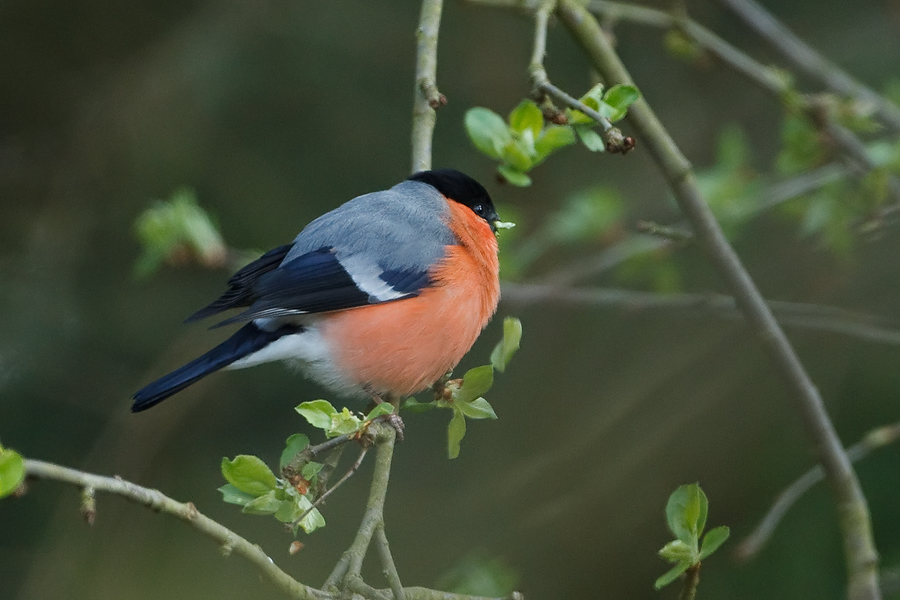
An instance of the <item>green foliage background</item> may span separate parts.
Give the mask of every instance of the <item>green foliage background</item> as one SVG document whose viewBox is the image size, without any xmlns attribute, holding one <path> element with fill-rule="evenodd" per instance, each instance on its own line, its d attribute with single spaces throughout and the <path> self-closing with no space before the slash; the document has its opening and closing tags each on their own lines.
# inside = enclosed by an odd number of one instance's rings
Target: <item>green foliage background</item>
<svg viewBox="0 0 900 600">
<path fill-rule="evenodd" d="M 407 175 L 417 2 L 269 0 L 242 3 L 90 0 L 77 2 L 7 2 L 0 6 L 0 439 L 23 454 L 131 479 L 197 505 L 201 510 L 256 541 L 299 579 L 319 584 L 351 537 L 363 507 L 367 467 L 323 508 L 328 524 L 294 557 L 287 552 L 291 538 L 273 520 L 251 518 L 220 502 L 220 457 L 253 452 L 275 465 L 286 437 L 304 427 L 291 408 L 324 392 L 276 364 L 212 377 L 148 413 L 129 414 L 129 396 L 142 385 L 221 340 L 224 332 L 180 325 L 180 320 L 216 296 L 228 275 L 225 270 L 165 269 L 146 281 L 132 277 L 139 250 L 132 224 L 149 204 L 187 185 L 215 217 L 229 245 L 265 249 L 288 242 L 313 217 L 362 192 L 388 187 Z M 467 564 L 491 565 L 531 598 L 657 597 L 651 586 L 665 566 L 655 553 L 668 539 L 662 507 L 677 484 L 700 480 L 719 523 L 729 524 L 734 540 L 747 533 L 778 490 L 810 465 L 810 453 L 779 378 L 738 323 L 652 312 L 506 304 L 459 372 L 485 362 L 507 313 L 520 315 L 527 333 L 523 347 L 489 397 L 500 420 L 470 422 L 460 457 L 448 462 L 444 410 L 408 417 L 406 440 L 398 448 L 386 516 L 400 575 L 409 586 L 461 579 Z M 228 558 L 183 525 L 111 498 L 99 497 L 97 523 L 89 529 L 78 518 L 76 492 L 53 484 L 35 484 L 26 497 L 0 501 L 0 597 L 21 600 L 253 597 L 267 592 L 249 566 Z M 543 225 L 545 216 L 587 189 L 603 184 L 624 208 L 626 226 L 645 218 L 668 222 L 677 218 L 661 178 L 640 146 L 624 159 L 567 147 L 530 172 L 534 185 L 524 189 L 494 184 L 494 164 L 472 148 L 462 125 L 466 109 L 483 105 L 505 116 L 526 95 L 531 23 L 527 18 L 452 2 L 447 4 L 440 38 L 438 84 L 451 102 L 439 111 L 434 165 L 459 167 L 487 184 L 505 219 L 521 222 L 517 235 L 566 225 Z M 770 171 L 780 146 L 782 111 L 775 100 L 722 68 L 698 68 L 668 57 L 660 32 L 619 25 L 619 47 L 643 93 L 698 168 L 716 162 L 721 130 L 737 123 L 748 137 L 750 168 Z M 736 244 L 767 297 L 838 305 L 895 319 L 900 303 L 900 237 L 894 225 L 840 258 L 798 235 L 795 222 L 764 217 L 743 228 Z M 724 598 L 842 598 L 842 557 L 831 499 L 821 486 L 797 504 L 762 557 L 747 567 L 728 562 L 728 543 L 704 566 L 701 595 Z M 843 439 L 851 443 L 869 428 L 897 419 L 900 349 L 795 329 L 790 334 L 828 403 Z M 895 2 L 781 2 L 771 8 L 808 41 L 874 88 L 886 86 L 900 62 L 900 14 Z M 899 449 L 893 446 L 868 458 L 858 471 L 870 499 L 879 549 L 887 565 L 900 564 Z M 552 29 L 547 64 L 555 83 L 576 93 L 593 85 L 585 63 L 565 34 Z M 722 289 L 698 252 L 679 254 L 677 283 L 669 272 L 625 282 L 641 289 Z M 755 38 L 716 7 L 705 3 L 690 7 L 698 18 L 743 47 L 758 48 Z M 527 265 L 538 271 L 579 258 L 597 246 L 556 246 Z M 725 190 L 732 180 L 710 181 Z"/>
</svg>

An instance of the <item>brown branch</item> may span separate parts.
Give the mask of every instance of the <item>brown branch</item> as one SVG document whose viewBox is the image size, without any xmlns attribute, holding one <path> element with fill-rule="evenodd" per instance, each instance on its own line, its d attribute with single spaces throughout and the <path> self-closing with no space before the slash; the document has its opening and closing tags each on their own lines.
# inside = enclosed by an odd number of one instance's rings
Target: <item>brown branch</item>
<svg viewBox="0 0 900 600">
<path fill-rule="evenodd" d="M 789 510 L 803 495 L 817 483 L 824 479 L 825 473 L 820 465 L 816 465 L 805 473 L 780 493 L 769 510 L 751 534 L 744 538 L 734 551 L 734 556 L 741 561 L 751 560 L 760 552 L 771 537 L 778 525 Z M 896 442 L 900 437 L 900 422 L 870 430 L 862 440 L 847 449 L 847 454 L 852 462 L 857 462 L 869 455 L 872 451 Z"/>
<path fill-rule="evenodd" d="M 712 314 L 725 319 L 742 320 L 744 316 L 733 297 L 715 293 L 682 293 L 664 294 L 603 287 L 570 287 L 529 283 L 502 282 L 503 302 L 525 306 L 537 303 L 550 303 L 615 308 L 633 312 L 652 310 L 669 310 L 697 313 Z M 835 307 L 813 304 L 766 300 L 767 304 L 776 316 L 779 323 L 801 329 L 834 333 L 870 342 L 900 346 L 900 330 L 889 327 L 885 320 Z"/>
<path fill-rule="evenodd" d="M 560 286 L 570 286 L 582 280 L 602 274 L 637 256 L 662 251 L 675 246 L 675 240 L 646 235 L 644 236 L 630 236 L 594 254 L 572 264 L 554 268 L 552 272 L 536 278 L 533 282 L 542 284 Z M 842 165 L 834 163 L 771 185 L 757 205 L 746 214 L 748 219 L 779 205 L 809 193 L 829 184 L 839 180 L 848 175 L 848 169 Z M 676 223 L 674 227 L 685 228 L 688 223 Z M 881 212 L 887 211 L 889 207 L 884 207 Z"/>
<path fill-rule="evenodd" d="M 833 489 L 839 512 L 849 576 L 849 595 L 852 600 L 880 598 L 877 571 L 877 561 L 868 506 L 856 475 L 824 406 L 821 396 L 736 253 L 728 242 L 697 186 L 692 167 L 655 115 L 646 101 L 641 98 L 630 108 L 628 117 L 666 177 L 682 210 L 691 223 L 697 239 L 730 287 L 751 328 L 785 380 Z M 560 0 L 557 13 L 587 54 L 593 65 L 607 82 L 632 84 L 631 78 L 593 16 L 576 0 Z"/>
<path fill-rule="evenodd" d="M 636 5 L 600 0 L 593 0 L 588 7 L 590 11 L 605 18 L 617 20 L 621 19 L 663 29 L 678 29 L 695 42 L 731 68 L 756 82 L 760 86 L 777 95 L 784 93 L 789 89 L 789 83 L 776 69 L 763 65 L 711 31 L 682 14 L 676 15 L 659 10 Z"/>
<path fill-rule="evenodd" d="M 377 527 L 375 531 L 375 542 L 382 564 L 383 573 L 390 585 L 393 596 L 393 600 L 406 600 L 406 596 L 399 577 L 390 549 L 384 528 L 384 524 L 382 521 Z"/>
<path fill-rule="evenodd" d="M 362 463 L 368 450 L 368 447 L 363 447 L 356 461 L 341 478 L 333 486 L 329 488 L 320 495 L 318 497 L 293 523 L 295 526 L 302 522 L 311 511 L 317 508 L 336 490 L 353 475 L 354 475 Z"/>
<path fill-rule="evenodd" d="M 696 596 L 696 592 L 700 581 L 700 572 L 701 564 L 697 563 L 689 568 L 685 571 L 685 576 L 683 585 L 678 597 L 678 600 L 694 600 Z"/>
<path fill-rule="evenodd" d="M 709 30 L 683 15 L 676 16 L 662 11 L 601 0 L 593 0 L 589 6 L 590 10 L 607 18 L 620 18 L 656 27 L 677 28 L 699 45 L 721 60 L 724 64 L 781 99 L 792 90 L 791 82 L 774 68 L 763 65 Z M 801 98 L 797 108 L 814 121 L 833 143 L 847 162 L 855 167 L 854 174 L 858 179 L 876 168 L 863 143 L 854 133 L 837 124 L 826 107 L 814 98 Z M 891 204 L 881 209 L 873 218 L 880 219 L 900 209 L 900 180 L 892 175 L 887 178 Z M 740 6 L 742 10 L 758 11 L 763 9 L 749 0 L 721 0 L 727 4 Z M 885 106 L 891 106 L 900 116 L 900 108 L 895 107 L 870 90 L 863 88 L 863 95 L 870 94 Z M 765 13 L 767 18 L 783 29 L 772 16 Z M 848 93 L 849 88 L 841 87 L 838 91 Z M 816 53 L 807 47 L 808 53 Z M 867 96 L 870 102 L 876 101 Z"/>
<path fill-rule="evenodd" d="M 719 0 L 731 10 L 782 54 L 787 60 L 806 73 L 819 79 L 831 90 L 871 105 L 879 118 L 895 132 L 900 132 L 900 108 L 858 81 L 829 61 L 803 41 L 754 0 Z"/>
<path fill-rule="evenodd" d="M 439 0 L 422 0 L 419 25 L 416 33 L 417 41 L 417 53 L 412 128 L 412 173 L 432 168 L 432 142 L 436 119 L 435 110 L 448 102 L 439 91 L 436 84 L 437 56 L 437 44 L 443 1 Z"/>
<path fill-rule="evenodd" d="M 549 17 L 556 4 L 556 0 L 540 0 L 534 11 L 535 28 L 532 55 L 529 67 L 529 72 L 532 85 L 532 94 L 539 102 L 548 96 L 553 99 L 572 109 L 577 110 L 591 118 L 601 127 L 607 151 L 613 153 L 625 154 L 634 148 L 634 140 L 626 136 L 605 117 L 551 83 L 543 62 L 546 52 L 546 40 Z"/>
<path fill-rule="evenodd" d="M 243 557 L 256 567 L 260 573 L 289 597 L 301 600 L 322 600 L 332 598 L 327 593 L 300 583 L 281 570 L 261 548 L 199 512 L 192 503 L 180 503 L 155 490 L 143 487 L 121 479 L 95 475 L 38 460 L 27 459 L 25 465 L 27 477 L 62 482 L 95 492 L 103 492 L 119 496 L 155 511 L 171 515 L 184 521 L 219 544 L 226 553 L 233 553 Z"/>
</svg>

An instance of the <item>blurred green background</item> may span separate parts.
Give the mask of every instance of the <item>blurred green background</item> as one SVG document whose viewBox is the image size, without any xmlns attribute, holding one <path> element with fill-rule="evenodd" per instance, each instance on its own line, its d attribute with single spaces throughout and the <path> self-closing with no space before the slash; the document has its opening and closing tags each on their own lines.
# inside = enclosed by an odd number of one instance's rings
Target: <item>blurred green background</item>
<svg viewBox="0 0 900 600">
<path fill-rule="evenodd" d="M 188 185 L 217 220 L 230 246 L 263 250 L 288 242 L 312 218 L 363 192 L 389 187 L 407 175 L 417 3 L 284 0 L 145 2 L 7 0 L 0 10 L 0 440 L 27 456 L 136 481 L 187 502 L 259 544 L 290 574 L 318 586 L 351 539 L 365 502 L 368 466 L 323 509 L 329 527 L 306 538 L 300 554 L 288 556 L 291 537 L 272 520 L 246 516 L 219 500 L 221 457 L 252 452 L 275 464 L 286 436 L 307 429 L 292 407 L 325 392 L 277 364 L 215 375 L 147 413 L 128 413 L 133 391 L 211 346 L 226 334 L 180 321 L 221 292 L 228 271 L 165 268 L 146 281 L 131 276 L 139 251 L 132 224 L 149 203 Z M 802 498 L 758 560 L 739 566 L 725 552 L 756 523 L 776 493 L 811 465 L 811 451 L 779 378 L 741 324 L 705 315 L 503 303 L 498 316 L 519 315 L 526 330 L 521 351 L 489 395 L 500 421 L 471 423 L 458 460 L 446 459 L 446 418 L 442 410 L 407 417 L 406 441 L 398 446 L 387 508 L 387 528 L 403 584 L 433 586 L 472 565 L 493 565 L 530 598 L 673 598 L 676 590 L 652 591 L 653 580 L 668 568 L 655 554 L 668 539 L 662 510 L 677 484 L 700 480 L 711 502 L 709 525 L 731 525 L 733 539 L 704 565 L 700 594 L 707 598 L 841 598 L 845 572 L 833 505 L 824 485 Z M 20 600 L 278 597 L 247 563 L 220 555 L 215 546 L 179 522 L 110 497 L 99 497 L 97 523 L 90 529 L 79 519 L 76 490 L 49 482 L 33 484 L 25 497 L 0 501 L 0 597 Z M 454 166 L 485 182 L 499 205 L 517 213 L 522 234 L 533 230 L 567 197 L 598 182 L 618 188 L 627 202 L 626 228 L 643 217 L 672 222 L 678 217 L 657 170 L 641 147 L 625 158 L 569 148 L 533 172 L 535 185 L 524 190 L 497 184 L 491 163 L 471 148 L 462 124 L 465 109 L 484 105 L 504 115 L 526 95 L 531 22 L 523 15 L 448 1 L 440 37 L 438 84 L 451 102 L 438 113 L 434 166 Z M 622 24 L 616 30 L 620 51 L 642 91 L 691 160 L 700 167 L 712 164 L 718 133 L 730 122 L 742 126 L 750 141 L 755 169 L 769 170 L 777 151 L 782 111 L 778 102 L 722 67 L 699 68 L 668 57 L 659 32 Z M 768 298 L 829 304 L 893 318 L 900 298 L 900 239 L 895 225 L 861 242 L 851 257 L 839 260 L 777 219 L 762 218 L 740 237 L 737 248 Z M 871 428 L 897 419 L 900 349 L 826 333 L 789 330 L 847 444 Z M 878 90 L 900 73 L 900 1 L 809 1 L 771 3 L 778 16 L 826 55 Z M 859 466 L 885 566 L 900 564 L 900 448 L 881 449 Z M 588 66 L 562 27 L 551 29 L 547 67 L 555 83 L 577 95 L 592 85 Z M 694 16 L 766 61 L 777 57 L 715 3 L 689 3 Z M 699 253 L 691 249 L 680 260 L 694 291 L 723 288 Z M 484 364 L 501 330 L 497 318 L 460 368 Z M 595 248 L 553 252 L 538 268 L 548 272 Z"/>
</svg>

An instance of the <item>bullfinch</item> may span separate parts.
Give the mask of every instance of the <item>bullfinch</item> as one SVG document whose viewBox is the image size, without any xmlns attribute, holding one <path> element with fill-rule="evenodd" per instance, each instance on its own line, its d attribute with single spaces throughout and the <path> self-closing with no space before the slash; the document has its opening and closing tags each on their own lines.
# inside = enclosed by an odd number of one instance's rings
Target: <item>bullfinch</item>
<svg viewBox="0 0 900 600">
<path fill-rule="evenodd" d="M 496 310 L 500 295 L 496 229 L 498 217 L 489 194 L 481 184 L 459 171 L 448 169 L 418 172 L 390 189 L 360 196 L 312 221 L 290 244 L 273 249 L 233 274 L 223 295 L 185 320 L 190 323 L 237 307 L 243 311 L 219 324 L 244 323 L 230 338 L 198 358 L 144 387 L 134 395 L 133 412 L 144 411 L 220 368 L 236 369 L 279 360 L 298 365 L 309 377 L 344 397 L 407 396 L 431 386 L 462 359 Z"/>
</svg>

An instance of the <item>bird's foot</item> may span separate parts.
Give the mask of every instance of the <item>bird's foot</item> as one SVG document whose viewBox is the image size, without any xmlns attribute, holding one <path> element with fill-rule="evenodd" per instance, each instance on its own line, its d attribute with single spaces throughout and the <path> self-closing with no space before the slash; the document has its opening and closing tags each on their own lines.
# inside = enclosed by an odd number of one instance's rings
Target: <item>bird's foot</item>
<svg viewBox="0 0 900 600">
<path fill-rule="evenodd" d="M 366 390 L 369 394 L 375 405 L 390 403 L 394 408 L 394 412 L 377 417 L 390 426 L 396 433 L 397 440 L 402 442 L 404 439 L 404 433 L 405 425 L 399 414 L 400 406 L 400 398 L 391 396 L 388 401 L 384 399 L 370 387 L 366 385 Z"/>
<path fill-rule="evenodd" d="M 405 425 L 399 414 L 395 413 L 391 413 L 378 417 L 381 419 L 393 429 L 396 433 L 396 437 L 398 441 L 404 441 L 404 433 Z"/>
</svg>

